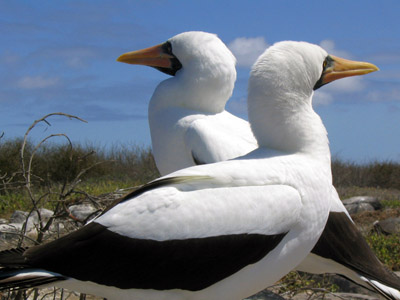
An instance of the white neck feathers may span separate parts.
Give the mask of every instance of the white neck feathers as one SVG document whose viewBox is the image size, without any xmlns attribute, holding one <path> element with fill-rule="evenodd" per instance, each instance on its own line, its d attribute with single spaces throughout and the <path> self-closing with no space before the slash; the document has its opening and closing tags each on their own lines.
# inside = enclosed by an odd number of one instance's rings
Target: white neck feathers
<svg viewBox="0 0 400 300">
<path fill-rule="evenodd" d="M 177 35 L 169 40 L 172 48 L 172 52 L 182 64 L 182 68 L 178 71 L 174 77 L 164 81 L 158 86 L 151 100 L 151 106 L 156 110 L 168 107 L 179 107 L 202 112 L 211 113 L 218 113 L 223 111 L 228 100 L 231 96 L 236 78 L 236 68 L 235 70 L 236 59 L 226 46 L 216 35 L 202 32 L 188 32 Z"/>
<path fill-rule="evenodd" d="M 277 50 L 274 45 L 264 53 L 253 66 L 249 80 L 248 101 L 248 107 L 249 119 L 255 136 L 260 146 L 272 148 L 290 153 L 295 152 L 302 152 L 330 156 L 328 139 L 326 130 L 319 116 L 313 111 L 312 104 L 313 86 L 318 79 L 322 71 L 322 66 L 310 67 L 308 61 L 296 53 L 290 53 L 291 47 Z"/>
</svg>

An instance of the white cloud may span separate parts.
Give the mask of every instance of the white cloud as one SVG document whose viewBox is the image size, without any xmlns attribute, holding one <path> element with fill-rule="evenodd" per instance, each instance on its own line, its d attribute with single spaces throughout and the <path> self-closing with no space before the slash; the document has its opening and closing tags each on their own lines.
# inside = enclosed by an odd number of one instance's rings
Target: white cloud
<svg viewBox="0 0 400 300">
<path fill-rule="evenodd" d="M 265 41 L 264 37 L 259 37 L 251 38 L 241 37 L 237 38 L 227 45 L 229 49 L 230 49 L 237 59 L 238 66 L 247 67 L 251 67 L 258 57 L 260 55 L 261 55 L 268 46 L 267 42 Z"/>
<path fill-rule="evenodd" d="M 352 56 L 347 52 L 342 50 L 336 49 L 335 44 L 333 40 L 324 40 L 320 42 L 320 46 L 330 54 L 344 58 L 348 59 Z"/>
<path fill-rule="evenodd" d="M 350 93 L 359 91 L 364 89 L 365 85 L 362 77 L 360 76 L 356 76 L 358 77 L 349 77 L 334 81 L 328 84 L 323 87 L 324 91 L 336 93 L 336 92 L 345 93 Z"/>
<path fill-rule="evenodd" d="M 17 82 L 17 86 L 20 88 L 27 89 L 37 89 L 46 88 L 54 86 L 58 84 L 59 80 L 58 78 L 47 78 L 40 76 L 24 76 Z"/>
<path fill-rule="evenodd" d="M 376 90 L 372 91 L 367 94 L 367 99 L 371 101 L 377 102 L 390 101 L 400 101 L 400 89 L 396 88 L 393 88 L 389 90 L 380 91 Z"/>
<path fill-rule="evenodd" d="M 73 69 L 80 69 L 85 68 L 93 62 L 97 58 L 101 57 L 101 51 L 104 51 L 104 49 L 100 47 L 96 48 L 91 46 L 76 46 L 66 47 L 68 46 L 58 47 L 53 46 L 51 47 L 41 48 L 36 51 L 31 55 L 32 59 L 39 60 L 43 60 L 61 63 Z"/>
<path fill-rule="evenodd" d="M 356 76 L 354 77 L 349 77 L 334 81 L 326 85 L 319 90 L 315 94 L 315 99 L 314 103 L 317 105 L 325 105 L 329 104 L 337 99 L 340 95 L 345 93 L 350 94 L 355 92 L 359 92 L 366 89 L 366 85 L 365 80 L 362 76 Z M 336 48 L 335 42 L 331 40 L 324 40 L 320 42 L 320 46 L 326 50 L 330 54 L 336 55 L 336 56 L 348 59 L 352 59 L 352 55 L 350 53 Z"/>
<path fill-rule="evenodd" d="M 72 68 L 77 68 L 86 67 L 89 61 L 96 57 L 96 53 L 93 48 L 85 47 L 74 47 L 76 48 L 72 48 L 66 49 L 59 54 L 62 59 L 65 59 L 67 65 Z"/>
</svg>

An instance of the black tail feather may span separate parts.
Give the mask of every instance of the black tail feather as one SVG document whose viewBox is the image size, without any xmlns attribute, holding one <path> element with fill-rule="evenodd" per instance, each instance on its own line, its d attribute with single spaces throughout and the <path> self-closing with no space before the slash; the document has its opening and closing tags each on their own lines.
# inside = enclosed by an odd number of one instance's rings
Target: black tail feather
<svg viewBox="0 0 400 300">
<path fill-rule="evenodd" d="M 16 248 L 14 249 L 5 250 L 0 252 L 0 291 L 11 289 L 24 289 L 31 288 L 57 281 L 67 279 L 60 275 L 47 272 L 46 271 L 30 267 L 24 256 L 25 248 Z M 37 272 L 43 272 L 41 274 Z"/>
<path fill-rule="evenodd" d="M 15 281 L 11 280 L 7 282 L 4 282 L 0 281 L 0 292 L 11 289 L 16 290 L 24 289 L 33 288 L 48 284 L 54 282 L 66 279 L 62 277 L 36 277 L 38 278 L 34 278 L 27 280 Z"/>
<path fill-rule="evenodd" d="M 0 252 L 0 267 L 4 267 L 9 268 L 7 267 L 18 268 L 27 267 L 27 265 L 25 259 L 23 255 L 26 249 L 27 248 L 16 248 L 12 249 L 6 250 Z"/>
</svg>

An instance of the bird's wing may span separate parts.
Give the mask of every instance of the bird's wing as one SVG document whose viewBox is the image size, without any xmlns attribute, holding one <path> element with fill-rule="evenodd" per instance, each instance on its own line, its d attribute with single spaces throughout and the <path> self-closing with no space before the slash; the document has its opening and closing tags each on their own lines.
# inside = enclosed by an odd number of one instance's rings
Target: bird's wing
<svg viewBox="0 0 400 300">
<path fill-rule="evenodd" d="M 187 150 L 193 158 L 193 163 L 197 165 L 211 163 L 228 160 L 234 158 L 245 155 L 257 147 L 257 143 L 253 136 L 248 123 L 243 120 L 230 118 L 223 118 L 219 116 L 195 120 L 187 130 L 184 137 Z"/>
<path fill-rule="evenodd" d="M 319 240 L 312 250 L 312 253 L 345 266 L 356 273 L 360 278 L 353 281 L 357 282 L 361 279 L 369 284 L 374 288 L 384 293 L 388 293 L 388 287 L 397 289 L 395 292 L 399 298 L 400 283 L 400 279 L 383 265 L 378 259 L 354 223 L 345 212 L 330 212 L 328 220 L 324 230 Z M 350 280 L 354 279 L 348 276 Z"/>
<path fill-rule="evenodd" d="M 86 281 L 123 288 L 173 289 L 198 290 L 205 288 L 262 259 L 279 244 L 286 234 L 297 224 L 302 206 L 299 192 L 292 187 L 283 185 L 256 186 L 222 186 L 207 189 L 207 182 L 214 179 L 206 178 L 192 180 L 182 177 L 174 180 L 181 182 L 173 185 L 160 186 L 146 191 L 133 198 L 122 202 L 94 221 L 77 231 L 55 241 L 26 250 L 23 254 L 27 268 L 38 268 Z"/>
</svg>

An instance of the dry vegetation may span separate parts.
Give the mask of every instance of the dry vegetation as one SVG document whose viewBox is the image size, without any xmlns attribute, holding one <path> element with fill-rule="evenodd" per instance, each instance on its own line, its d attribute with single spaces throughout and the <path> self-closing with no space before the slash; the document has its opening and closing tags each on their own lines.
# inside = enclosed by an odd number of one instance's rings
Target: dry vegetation
<svg viewBox="0 0 400 300">
<path fill-rule="evenodd" d="M 49 123 L 48 118 L 55 116 L 59 117 L 78 118 L 60 113 L 55 113 L 34 122 L 23 138 L 6 140 L 0 138 L 0 217 L 8 218 L 13 211 L 22 210 L 40 214 L 39 207 L 45 207 L 54 211 L 54 215 L 47 221 L 41 224 L 36 237 L 28 237 L 23 230 L 13 246 L 39 244 L 66 232 L 50 232 L 51 225 L 58 221 L 70 222 L 71 226 L 65 226 L 69 230 L 73 230 L 83 224 L 82 220 L 74 220 L 68 212 L 68 205 L 89 202 L 101 210 L 117 197 L 124 193 L 124 189 L 129 189 L 159 177 L 150 149 L 134 146 L 121 146 L 108 149 L 91 145 L 74 145 L 64 134 L 50 136 L 35 144 L 29 140 L 29 132 L 37 124 L 41 122 Z M 392 209 L 391 215 L 400 216 L 400 164 L 393 162 L 373 162 L 361 165 L 336 159 L 332 164 L 334 183 L 342 199 L 360 194 L 378 196 L 388 208 Z M 398 236 L 389 238 L 380 236 L 372 232 L 365 232 L 367 238 L 379 257 L 394 269 L 400 270 L 400 249 Z M 290 274 L 280 287 L 282 293 L 294 295 L 298 291 L 306 289 L 328 292 L 337 288 L 328 282 L 315 282 L 307 277 Z M 35 290 L 32 290 L 29 299 L 67 299 L 67 296 L 53 291 L 48 292 L 50 296 L 45 298 Z M 28 299 L 25 292 L 3 295 L 1 299 Z M 361 224 L 377 217 L 365 215 L 354 220 Z M 52 138 L 56 136 L 64 138 L 64 143 L 53 143 Z M 68 299 L 85 299 L 85 295 L 76 296 L 70 295 Z"/>
</svg>

